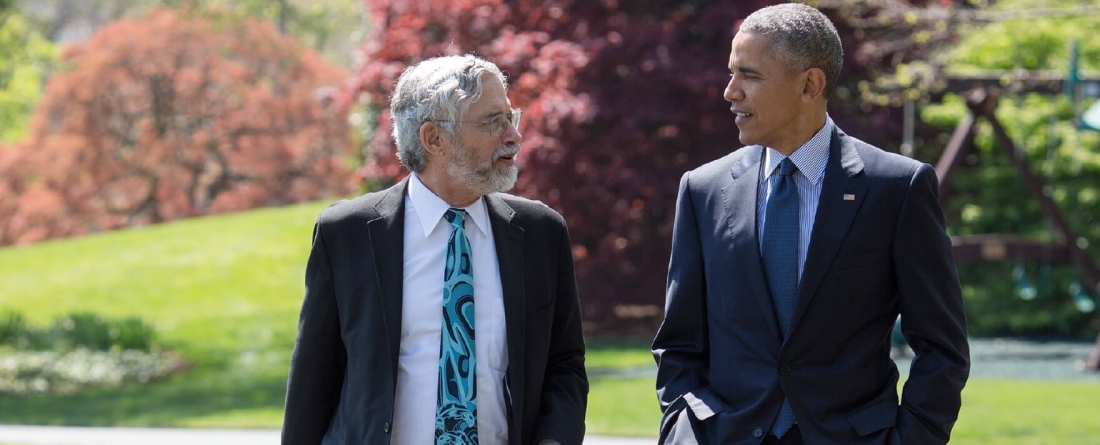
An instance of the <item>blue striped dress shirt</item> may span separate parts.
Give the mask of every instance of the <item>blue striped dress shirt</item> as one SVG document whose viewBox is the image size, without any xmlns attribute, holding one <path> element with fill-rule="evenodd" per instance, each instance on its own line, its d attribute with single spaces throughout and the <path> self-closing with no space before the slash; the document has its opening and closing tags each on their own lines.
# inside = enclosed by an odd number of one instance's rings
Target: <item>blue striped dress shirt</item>
<svg viewBox="0 0 1100 445">
<path fill-rule="evenodd" d="M 823 183 L 824 173 L 829 156 L 829 151 L 834 124 L 827 115 L 826 121 L 822 128 L 808 141 L 793 152 L 790 158 L 797 168 L 794 178 L 798 189 L 800 205 L 799 210 L 799 234 L 798 247 L 799 281 L 801 279 Z M 757 226 L 758 240 L 762 252 L 767 203 L 770 195 L 778 180 L 778 166 L 786 156 L 769 147 L 765 151 L 760 178 L 757 205 Z"/>
</svg>

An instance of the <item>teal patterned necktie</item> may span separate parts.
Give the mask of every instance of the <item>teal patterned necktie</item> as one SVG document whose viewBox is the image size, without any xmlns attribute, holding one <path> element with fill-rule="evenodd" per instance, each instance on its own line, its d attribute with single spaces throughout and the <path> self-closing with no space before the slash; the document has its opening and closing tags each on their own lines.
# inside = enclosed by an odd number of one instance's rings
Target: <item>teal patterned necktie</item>
<svg viewBox="0 0 1100 445">
<path fill-rule="evenodd" d="M 445 219 L 454 227 L 448 241 L 446 262 L 444 274 L 445 282 L 443 293 L 443 317 L 439 369 L 439 381 L 435 430 L 436 445 L 477 445 L 476 402 L 477 396 L 476 377 L 474 305 L 471 248 L 465 233 L 464 222 L 467 214 L 464 210 L 452 208 L 445 213 Z"/>
</svg>

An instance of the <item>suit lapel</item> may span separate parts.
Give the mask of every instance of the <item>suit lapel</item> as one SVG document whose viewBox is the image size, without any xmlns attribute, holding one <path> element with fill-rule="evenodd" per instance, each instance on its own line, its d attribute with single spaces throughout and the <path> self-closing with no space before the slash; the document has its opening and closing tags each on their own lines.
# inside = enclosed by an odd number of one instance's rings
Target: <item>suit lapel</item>
<svg viewBox="0 0 1100 445">
<path fill-rule="evenodd" d="M 374 206 L 379 216 L 367 223 L 373 262 L 381 295 L 383 314 L 381 320 L 385 325 L 392 375 L 396 380 L 400 343 L 402 312 L 404 218 L 404 199 L 407 192 L 408 182 L 407 178 L 393 188 Z"/>
<path fill-rule="evenodd" d="M 740 271 L 750 288 L 748 294 L 758 302 L 765 320 L 773 334 L 773 338 L 780 339 L 781 337 L 762 265 L 757 230 L 757 203 L 763 147 L 759 146 L 751 146 L 740 149 L 746 151 L 734 164 L 731 170 L 732 182 L 722 189 L 725 216 L 728 222 L 728 236 L 731 240 L 728 261 L 722 263 L 732 265 L 734 271 Z"/>
<path fill-rule="evenodd" d="M 823 179 L 824 183 L 822 189 L 798 293 L 798 298 L 792 320 L 792 332 L 797 326 L 801 317 L 807 309 L 836 253 L 846 236 L 853 220 L 867 192 L 866 177 L 858 174 L 863 171 L 864 165 L 851 140 L 838 129 L 834 128 L 829 157 Z"/>
<path fill-rule="evenodd" d="M 502 289 L 505 314 L 508 362 L 504 385 L 509 409 L 509 420 L 510 430 L 517 432 L 522 420 L 520 416 L 524 392 L 523 385 L 515 382 L 525 382 L 522 373 L 524 369 L 526 306 L 524 275 L 524 229 L 511 221 L 516 212 L 495 194 L 490 194 L 485 197 L 496 250 Z M 520 435 L 512 434 L 515 441 Z"/>
</svg>

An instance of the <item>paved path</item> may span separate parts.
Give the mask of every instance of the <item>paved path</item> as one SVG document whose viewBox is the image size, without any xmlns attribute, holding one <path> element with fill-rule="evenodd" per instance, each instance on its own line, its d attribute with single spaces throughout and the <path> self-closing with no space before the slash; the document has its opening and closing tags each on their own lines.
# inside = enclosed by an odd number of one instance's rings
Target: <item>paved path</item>
<svg viewBox="0 0 1100 445">
<path fill-rule="evenodd" d="M 279 431 L 266 429 L 246 430 L 147 428 L 58 427 L 57 427 L 0 425 L 0 443 L 7 445 L 195 445 L 277 445 L 279 441 Z M 656 439 L 638 438 L 624 438 L 600 436 L 591 436 L 585 438 L 584 445 L 652 445 Z"/>
<path fill-rule="evenodd" d="M 970 377 L 984 379 L 1066 380 L 1091 381 L 1100 382 L 1100 373 L 1083 371 L 1084 363 L 1094 347 L 1094 342 L 1041 341 L 1006 339 L 979 339 L 971 338 L 970 342 L 972 365 Z M 628 378 L 649 377 L 656 378 L 656 369 L 653 365 L 638 368 L 609 370 L 594 369 L 589 371 L 589 377 L 619 377 Z M 902 375 L 908 374 L 911 362 L 911 356 L 897 356 L 895 362 Z"/>
<path fill-rule="evenodd" d="M 1088 342 L 1042 341 L 1007 339 L 977 339 L 971 338 L 970 343 L 972 364 L 970 378 L 987 379 L 1068 380 L 1100 382 L 1100 373 L 1083 371 L 1084 363 L 1094 347 L 1094 343 Z M 909 358 L 896 358 L 899 368 L 903 374 L 908 373 L 910 362 Z"/>
</svg>

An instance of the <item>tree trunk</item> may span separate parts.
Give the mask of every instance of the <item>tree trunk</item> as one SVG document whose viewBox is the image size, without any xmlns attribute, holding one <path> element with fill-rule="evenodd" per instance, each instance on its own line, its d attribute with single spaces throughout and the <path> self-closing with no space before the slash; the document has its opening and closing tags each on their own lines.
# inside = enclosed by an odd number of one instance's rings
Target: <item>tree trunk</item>
<svg viewBox="0 0 1100 445">
<path fill-rule="evenodd" d="M 287 34 L 287 25 L 290 7 L 289 0 L 278 0 L 279 7 L 278 18 L 278 26 L 279 32 L 283 34 Z"/>
</svg>

